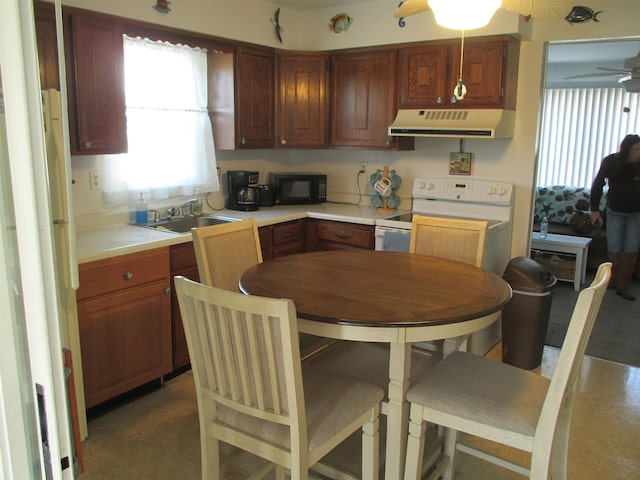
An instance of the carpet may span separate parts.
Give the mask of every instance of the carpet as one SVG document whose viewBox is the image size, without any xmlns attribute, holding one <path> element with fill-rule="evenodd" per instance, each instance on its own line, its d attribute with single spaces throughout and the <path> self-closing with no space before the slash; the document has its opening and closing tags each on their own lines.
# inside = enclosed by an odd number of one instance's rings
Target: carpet
<svg viewBox="0 0 640 480">
<path fill-rule="evenodd" d="M 640 366 L 640 282 L 634 280 L 631 284 L 631 292 L 639 299 L 634 302 L 625 300 L 612 290 L 607 290 L 593 329 L 591 337 L 586 350 L 586 354 L 595 357 L 633 366 Z M 553 290 L 552 297 L 551 310 L 545 343 L 551 346 L 560 348 L 564 339 L 568 325 L 578 294 L 573 288 L 573 284 L 568 282 L 558 282 Z M 586 287 L 593 279 L 595 271 L 587 272 Z"/>
</svg>

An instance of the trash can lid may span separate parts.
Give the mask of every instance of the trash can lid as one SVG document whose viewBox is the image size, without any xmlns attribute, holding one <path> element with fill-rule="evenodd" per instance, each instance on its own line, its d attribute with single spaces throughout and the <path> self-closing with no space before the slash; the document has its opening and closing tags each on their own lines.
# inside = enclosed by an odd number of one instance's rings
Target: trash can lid
<svg viewBox="0 0 640 480">
<path fill-rule="evenodd" d="M 519 290 L 527 292 L 531 292 L 542 293 L 550 290 L 556 285 L 556 278 L 548 272 L 539 264 L 533 260 L 527 257 L 515 257 L 509 263 L 506 268 L 503 278 L 514 290 Z"/>
</svg>

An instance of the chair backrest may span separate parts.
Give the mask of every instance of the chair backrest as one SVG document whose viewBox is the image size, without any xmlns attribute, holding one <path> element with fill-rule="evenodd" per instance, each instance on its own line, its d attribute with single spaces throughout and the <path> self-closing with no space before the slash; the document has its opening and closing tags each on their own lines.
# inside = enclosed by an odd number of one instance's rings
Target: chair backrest
<svg viewBox="0 0 640 480">
<path fill-rule="evenodd" d="M 545 400 L 537 426 L 534 442 L 532 462 L 532 473 L 539 459 L 544 463 L 544 459 L 550 458 L 550 454 L 556 434 L 559 415 L 564 415 L 567 422 L 571 411 L 572 403 L 581 364 L 590 336 L 611 276 L 611 263 L 606 262 L 600 265 L 590 286 L 581 291 L 576 302 L 554 373 Z M 547 467 L 543 465 L 542 470 L 546 476 Z M 569 428 L 567 423 L 563 428 Z"/>
<path fill-rule="evenodd" d="M 242 273 L 249 268 L 263 261 L 257 224 L 254 218 L 245 220 L 192 229 L 192 234 L 200 280 L 204 284 L 238 292 L 238 280 Z"/>
<path fill-rule="evenodd" d="M 191 359 L 202 428 L 210 428 L 210 422 L 215 422 L 222 409 L 230 410 L 268 422 L 291 427 L 290 447 L 307 449 L 307 436 L 300 356 L 295 305 L 291 300 L 251 296 L 204 285 L 177 275 L 175 285 Z M 241 433 L 246 437 L 260 442 L 249 430 Z M 217 425 L 223 430 L 225 425 Z"/>
<path fill-rule="evenodd" d="M 434 256 L 459 261 L 476 266 L 481 267 L 484 256 L 488 226 L 488 221 L 460 219 L 414 215 L 413 217 L 409 252 Z"/>
</svg>

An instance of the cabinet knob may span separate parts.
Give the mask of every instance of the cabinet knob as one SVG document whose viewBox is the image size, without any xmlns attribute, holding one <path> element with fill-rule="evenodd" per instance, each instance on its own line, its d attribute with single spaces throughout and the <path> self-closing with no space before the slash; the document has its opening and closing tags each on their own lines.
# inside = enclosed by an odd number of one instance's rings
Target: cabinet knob
<svg viewBox="0 0 640 480">
<path fill-rule="evenodd" d="M 127 271 L 124 276 L 126 280 L 127 279 L 132 279 L 134 276 L 133 272 L 129 271 Z"/>
<path fill-rule="evenodd" d="M 436 101 L 438 104 L 442 104 L 443 102 L 442 97 L 438 96 L 436 100 Z"/>
<path fill-rule="evenodd" d="M 170 294 L 171 292 L 171 287 L 167 287 L 164 289 L 164 293 L 166 294 Z"/>
<path fill-rule="evenodd" d="M 86 148 L 90 148 L 92 147 L 92 143 L 89 141 L 85 141 L 83 144 L 84 147 Z"/>
<path fill-rule="evenodd" d="M 244 145 L 248 144 L 247 143 L 247 141 L 245 137 L 244 136 L 241 140 L 241 144 Z"/>
<path fill-rule="evenodd" d="M 281 142 L 280 142 L 282 146 L 285 146 L 287 142 L 286 143 L 286 139 L 282 138 L 284 139 L 281 139 Z"/>
<path fill-rule="evenodd" d="M 335 233 L 335 236 L 342 239 L 349 238 L 350 235 L 347 234 L 342 232 L 339 232 Z"/>
</svg>

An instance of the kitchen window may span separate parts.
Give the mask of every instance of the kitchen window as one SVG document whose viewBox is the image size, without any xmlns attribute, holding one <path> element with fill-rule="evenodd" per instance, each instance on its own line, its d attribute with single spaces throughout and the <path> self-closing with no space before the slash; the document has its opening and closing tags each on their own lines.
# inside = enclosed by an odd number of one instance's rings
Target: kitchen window
<svg viewBox="0 0 640 480">
<path fill-rule="evenodd" d="M 124 36 L 124 60 L 128 153 L 107 158 L 105 162 L 104 191 L 107 202 L 113 204 L 125 204 L 138 196 L 139 192 L 145 192 L 148 198 L 158 200 L 178 196 L 192 196 L 196 187 L 205 192 L 219 190 L 212 128 L 207 110 L 207 51 L 200 48 Z"/>
</svg>

